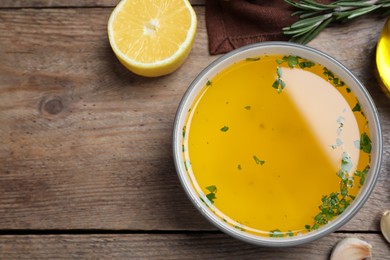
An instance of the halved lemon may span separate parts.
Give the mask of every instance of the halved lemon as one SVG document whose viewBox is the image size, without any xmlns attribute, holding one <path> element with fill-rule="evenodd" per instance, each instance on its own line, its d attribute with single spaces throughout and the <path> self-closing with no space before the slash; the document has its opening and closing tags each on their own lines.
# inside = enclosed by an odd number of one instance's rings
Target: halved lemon
<svg viewBox="0 0 390 260">
<path fill-rule="evenodd" d="M 180 67 L 191 51 L 196 33 L 197 23 L 196 15 L 191 5 L 188 0 L 122 0 L 113 11 L 108 22 L 108 33 L 110 45 L 120 62 L 131 71 L 139 75 L 150 77 L 155 77 L 165 75 L 171 73 Z"/>
</svg>

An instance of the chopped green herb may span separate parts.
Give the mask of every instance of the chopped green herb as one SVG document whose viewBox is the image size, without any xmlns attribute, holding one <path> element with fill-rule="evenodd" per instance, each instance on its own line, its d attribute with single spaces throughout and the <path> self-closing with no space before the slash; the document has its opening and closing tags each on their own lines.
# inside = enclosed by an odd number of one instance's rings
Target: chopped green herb
<svg viewBox="0 0 390 260">
<path fill-rule="evenodd" d="M 215 192 L 216 194 L 217 190 L 217 187 L 214 185 L 212 185 L 205 188 L 211 193 L 207 194 L 206 195 L 207 199 L 212 203 L 214 203 L 214 201 L 216 198 Z"/>
<path fill-rule="evenodd" d="M 346 172 L 344 173 L 348 173 L 351 169 L 353 166 L 350 155 L 348 153 L 344 152 L 343 152 L 342 156 L 341 165 L 341 171 Z"/>
<path fill-rule="evenodd" d="M 326 76 L 328 81 L 332 82 L 335 87 L 341 87 L 345 85 L 346 84 L 342 81 L 338 79 L 340 78 L 335 77 L 335 75 L 329 70 L 325 67 L 324 67 L 323 71 L 324 69 L 323 75 L 325 75 Z"/>
<path fill-rule="evenodd" d="M 182 131 L 182 135 L 184 139 L 186 135 L 186 126 L 183 126 Z"/>
<path fill-rule="evenodd" d="M 206 86 L 211 86 L 212 85 L 212 81 L 208 80 L 206 84 Z"/>
<path fill-rule="evenodd" d="M 257 165 L 258 164 L 262 165 L 266 162 L 262 160 L 261 160 L 256 156 L 254 155 L 253 157 Z"/>
<path fill-rule="evenodd" d="M 227 126 L 225 126 L 220 129 L 222 132 L 227 132 L 229 129 L 229 127 Z"/>
<path fill-rule="evenodd" d="M 182 145 L 182 152 L 185 152 L 185 147 L 186 146 Z"/>
<path fill-rule="evenodd" d="M 244 107 L 246 110 L 250 110 L 251 108 L 251 106 L 246 106 Z"/>
<path fill-rule="evenodd" d="M 298 63 L 298 59 L 300 59 L 296 56 L 289 55 L 287 58 L 288 65 L 290 68 L 294 68 Z"/>
<path fill-rule="evenodd" d="M 271 230 L 269 234 L 270 237 L 282 237 L 284 236 L 282 232 L 278 229 L 274 229 L 276 230 Z"/>
<path fill-rule="evenodd" d="M 298 56 L 288 55 L 290 56 L 285 56 L 281 59 L 277 59 L 276 62 L 278 65 L 285 63 L 283 62 L 287 62 L 287 65 L 291 68 L 293 68 L 297 66 L 298 64 L 301 69 L 309 68 L 315 66 L 315 63 L 312 62 L 304 59 Z"/>
<path fill-rule="evenodd" d="M 245 61 L 256 61 L 260 60 L 260 57 L 250 57 L 245 59 L 247 60 Z"/>
<path fill-rule="evenodd" d="M 284 81 L 282 80 L 280 80 L 280 85 L 282 89 L 284 89 L 286 85 Z"/>
<path fill-rule="evenodd" d="M 364 184 L 366 176 L 370 168 L 370 166 L 366 166 L 364 170 L 362 171 L 360 171 L 356 170 L 354 174 L 356 176 L 360 178 L 359 184 L 362 185 Z"/>
<path fill-rule="evenodd" d="M 322 203 L 319 207 L 320 211 L 313 219 L 314 221 L 312 226 L 306 225 L 305 227 L 308 231 L 317 229 L 345 211 L 345 210 L 351 203 L 356 197 L 349 195 L 349 189 L 353 187 L 354 181 L 354 177 L 349 177 L 349 172 L 353 165 L 350 157 L 348 153 L 344 152 L 342 156 L 340 169 L 337 173 L 337 175 L 340 179 L 339 192 L 332 192 L 331 194 L 323 196 L 321 200 Z M 355 171 L 355 176 L 362 176 L 364 173 Z"/>
<path fill-rule="evenodd" d="M 272 87 L 276 89 L 280 88 L 279 87 L 280 81 L 280 79 L 276 79 L 273 84 Z"/>
<path fill-rule="evenodd" d="M 343 116 L 339 116 L 337 120 L 338 125 L 339 123 L 339 128 L 342 128 L 343 127 L 345 122 L 345 118 Z"/>
<path fill-rule="evenodd" d="M 206 195 L 207 199 L 212 203 L 214 203 L 214 199 L 216 199 L 216 197 L 215 193 L 210 193 Z"/>
<path fill-rule="evenodd" d="M 371 153 L 372 146 L 371 145 L 371 141 L 368 135 L 365 132 L 361 134 L 360 143 L 360 149 L 365 152 L 367 153 Z"/>
<path fill-rule="evenodd" d="M 305 229 L 308 231 L 311 231 L 311 226 L 309 225 L 305 225 Z"/>
<path fill-rule="evenodd" d="M 282 71 L 280 67 L 277 67 L 276 70 L 278 78 L 281 78 L 282 76 Z"/>
<path fill-rule="evenodd" d="M 315 66 L 315 63 L 314 63 L 310 61 L 306 61 L 304 62 L 299 62 L 299 65 L 301 69 L 308 68 Z"/>
<path fill-rule="evenodd" d="M 346 88 L 346 92 L 349 93 L 351 92 L 351 89 L 350 88 Z"/>
<path fill-rule="evenodd" d="M 293 237 L 294 235 L 294 234 L 290 229 L 286 234 L 286 236 Z"/>
<path fill-rule="evenodd" d="M 246 231 L 245 230 L 243 227 L 243 225 L 239 222 L 238 221 L 239 225 L 236 225 L 233 227 L 242 231 Z"/>
<path fill-rule="evenodd" d="M 360 112 L 361 110 L 361 108 L 359 103 L 358 101 L 352 110 L 354 112 Z"/>
<path fill-rule="evenodd" d="M 240 170 L 242 169 L 242 168 L 240 164 L 239 163 L 237 167 L 239 171 Z"/>
<path fill-rule="evenodd" d="M 217 191 L 217 187 L 214 185 L 212 185 L 205 188 L 212 193 L 216 193 Z"/>
<path fill-rule="evenodd" d="M 276 70 L 277 78 L 272 85 L 272 87 L 276 89 L 279 94 L 280 94 L 283 89 L 284 89 L 286 85 L 284 81 L 281 78 L 282 72 L 281 68 L 277 66 Z"/>
<path fill-rule="evenodd" d="M 320 226 L 320 224 L 319 223 L 315 223 L 312 227 L 313 230 L 317 230 Z"/>
</svg>

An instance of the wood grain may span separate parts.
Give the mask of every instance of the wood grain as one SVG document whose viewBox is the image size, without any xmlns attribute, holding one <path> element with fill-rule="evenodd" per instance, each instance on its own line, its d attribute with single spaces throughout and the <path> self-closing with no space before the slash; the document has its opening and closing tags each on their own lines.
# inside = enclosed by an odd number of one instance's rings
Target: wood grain
<svg viewBox="0 0 390 260">
<path fill-rule="evenodd" d="M 116 6 L 120 0 L 28 0 L 30 1 L 22 0 L 2 0 L 0 3 L 0 8 L 42 8 L 65 7 L 111 7 Z M 189 2 L 193 5 L 204 5 L 206 1 L 202 0 L 190 0 Z"/>
<path fill-rule="evenodd" d="M 318 260 L 328 260 L 334 246 L 341 240 L 347 237 L 357 237 L 370 243 L 373 247 L 372 251 L 373 259 L 389 259 L 390 247 L 380 235 L 374 234 L 363 235 L 359 234 L 333 234 L 304 246 L 299 246 L 288 248 L 269 248 L 250 245 L 221 234 L 195 233 L 187 234 L 145 234 L 123 235 L 55 235 L 33 236 L 0 236 L 0 251 L 3 259 L 87 259 L 105 259 L 109 258 L 120 259 L 282 259 L 299 260 L 303 259 Z"/>
<path fill-rule="evenodd" d="M 380 213 L 390 206 L 390 103 L 375 80 L 375 44 L 384 21 L 372 16 L 325 30 L 309 45 L 333 56 L 347 66 L 364 83 L 378 108 L 384 140 L 384 153 L 380 177 L 372 195 L 359 213 L 338 232 L 303 246 L 279 249 L 259 247 L 243 243 L 217 231 L 196 210 L 183 192 L 174 169 L 171 152 L 172 126 L 178 103 L 193 78 L 206 66 L 217 57 L 208 55 L 203 0 L 193 0 L 199 23 L 195 44 L 190 56 L 181 68 L 169 76 L 152 79 L 139 77 L 126 70 L 115 58 L 108 43 L 106 28 L 109 15 L 119 0 L 31 0 L 1 0 L 0 5 L 0 248 L 0 259 L 72 259 L 76 258 L 97 259 L 296 259 L 328 259 L 334 244 L 346 237 L 359 237 L 373 245 L 373 259 L 389 259 L 390 248 L 379 232 Z"/>
<path fill-rule="evenodd" d="M 107 40 L 106 25 L 112 8 L 80 8 L 14 9 L 0 10 L 0 141 L 0 230 L 24 229 L 40 230 L 49 229 L 164 230 L 215 230 L 195 209 L 184 194 L 175 172 L 171 152 L 171 134 L 174 117 L 180 99 L 193 78 L 217 56 L 208 56 L 207 39 L 204 18 L 204 6 L 195 7 L 199 20 L 198 31 L 193 49 L 188 59 L 180 69 L 171 75 L 153 79 L 139 77 L 125 70 L 114 57 Z M 330 54 L 350 68 L 366 85 L 378 108 L 384 136 L 384 156 L 380 178 L 374 192 L 364 207 L 342 230 L 359 231 L 379 231 L 378 222 L 381 211 L 390 207 L 390 114 L 389 101 L 378 86 L 374 76 L 374 58 L 375 44 L 384 20 L 369 17 L 353 23 L 328 29 L 309 45 Z"/>
</svg>

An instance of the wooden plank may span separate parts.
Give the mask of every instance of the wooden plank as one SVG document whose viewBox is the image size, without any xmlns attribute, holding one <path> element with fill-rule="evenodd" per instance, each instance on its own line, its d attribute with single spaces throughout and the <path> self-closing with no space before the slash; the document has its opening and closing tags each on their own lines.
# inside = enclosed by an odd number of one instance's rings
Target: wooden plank
<svg viewBox="0 0 390 260">
<path fill-rule="evenodd" d="M 223 234 L 212 234 L 196 233 L 194 234 L 145 234 L 123 235 L 50 235 L 28 236 L 0 236 L 0 258 L 5 259 L 66 259 L 70 258 L 105 259 L 111 258 L 118 259 L 224 259 L 228 256 L 232 259 L 305 259 L 317 260 L 328 259 L 335 244 L 346 237 L 357 237 L 370 243 L 373 247 L 372 251 L 373 259 L 388 259 L 390 252 L 390 248 L 380 234 L 333 234 L 315 242 L 305 245 L 288 248 L 272 248 L 253 246 L 229 237 Z"/>
<path fill-rule="evenodd" d="M 206 31 L 204 19 L 204 7 L 196 7 L 199 23 L 195 44 L 189 58 L 179 70 L 169 76 L 152 79 L 139 77 L 127 71 L 114 57 L 107 40 L 106 23 L 111 10 L 107 8 L 78 9 L 74 8 L 0 10 L 0 141 L 0 229 L 85 229 L 178 230 L 215 230 L 195 209 L 185 195 L 176 176 L 171 153 L 171 135 L 174 116 L 180 99 L 193 78 L 217 56 L 208 56 Z M 352 69 L 367 86 L 379 109 L 385 141 L 383 167 L 374 193 L 361 211 L 343 230 L 366 230 L 377 231 L 380 211 L 390 207 L 390 116 L 389 103 L 377 85 L 373 73 L 374 65 L 372 56 L 383 19 L 366 18 L 354 23 L 327 30 L 311 45 L 339 59 Z M 328 37 L 335 37 L 335 41 L 329 41 Z"/>
<path fill-rule="evenodd" d="M 115 6 L 121 0 L 61 0 L 28 0 L 30 1 L 22 0 L 2 0 L 0 3 L 0 8 L 44 8 L 51 7 L 49 8 L 56 7 L 111 7 Z M 190 0 L 191 5 L 203 5 L 205 4 L 204 0 Z"/>
</svg>

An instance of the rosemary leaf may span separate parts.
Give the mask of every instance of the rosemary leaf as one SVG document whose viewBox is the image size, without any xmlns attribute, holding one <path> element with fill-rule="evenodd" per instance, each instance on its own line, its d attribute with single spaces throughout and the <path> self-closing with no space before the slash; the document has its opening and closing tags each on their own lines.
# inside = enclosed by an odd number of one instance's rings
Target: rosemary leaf
<svg viewBox="0 0 390 260">
<path fill-rule="evenodd" d="M 290 26 L 283 28 L 283 33 L 291 36 L 291 41 L 306 44 L 316 37 L 320 32 L 333 22 L 345 22 L 372 12 L 381 10 L 382 15 L 390 16 L 390 0 L 365 0 L 361 1 L 347 0 L 341 0 L 335 1 L 329 4 L 323 4 L 319 3 L 315 0 L 300 0 L 296 1 L 292 0 L 283 0 L 288 4 L 296 8 L 298 10 L 294 12 L 293 11 L 292 16 L 299 16 L 299 20 Z"/>
</svg>

